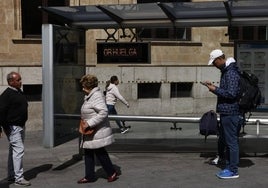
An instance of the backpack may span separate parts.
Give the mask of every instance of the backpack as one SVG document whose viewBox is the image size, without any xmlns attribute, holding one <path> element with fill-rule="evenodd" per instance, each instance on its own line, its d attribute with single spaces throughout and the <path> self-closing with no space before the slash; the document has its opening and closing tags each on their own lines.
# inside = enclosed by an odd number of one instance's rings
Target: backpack
<svg viewBox="0 0 268 188">
<path fill-rule="evenodd" d="M 209 111 L 203 114 L 200 120 L 199 124 L 199 128 L 200 134 L 205 136 L 205 142 L 207 138 L 207 136 L 212 135 L 218 135 L 219 129 L 218 121 L 217 118 L 217 114 L 212 110 Z"/>
<path fill-rule="evenodd" d="M 258 105 L 260 105 L 261 99 L 261 92 L 258 86 L 258 78 L 253 74 L 248 73 L 244 71 L 243 70 L 240 74 L 240 93 L 238 102 L 240 110 L 243 114 L 249 112 L 251 116 L 251 111 L 257 108 Z"/>
<path fill-rule="evenodd" d="M 248 73 L 244 71 L 243 71 L 241 72 L 240 73 L 240 93 L 238 101 L 239 107 L 243 115 L 243 119 L 244 123 L 243 122 L 242 129 L 243 127 L 242 133 L 245 133 L 244 128 L 251 115 L 251 111 L 257 108 L 258 105 L 260 105 L 261 99 L 261 92 L 258 85 L 258 79 L 256 76 L 256 75 Z M 247 118 L 245 117 L 247 112 L 248 113 L 249 113 Z"/>
</svg>

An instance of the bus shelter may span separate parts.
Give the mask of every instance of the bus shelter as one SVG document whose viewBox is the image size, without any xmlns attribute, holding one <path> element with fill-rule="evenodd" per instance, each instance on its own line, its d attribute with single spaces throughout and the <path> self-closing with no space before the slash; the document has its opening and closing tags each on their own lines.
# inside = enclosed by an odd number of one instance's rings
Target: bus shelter
<svg viewBox="0 0 268 188">
<path fill-rule="evenodd" d="M 205 27 L 230 26 L 244 26 L 267 25 L 268 21 L 268 2 L 259 0 L 253 1 L 244 0 L 238 1 L 229 1 L 187 2 L 162 3 L 126 4 L 77 6 L 55 7 L 41 7 L 41 9 L 58 20 L 61 25 L 45 24 L 42 27 L 43 63 L 43 95 L 44 147 L 53 147 L 74 138 L 78 136 L 77 129 L 79 120 L 80 108 L 82 103 L 83 95 L 80 85 L 79 80 L 85 73 L 85 64 L 86 46 L 85 31 L 89 29 L 104 29 L 108 35 L 107 40 L 112 39 L 116 40 L 113 33 L 109 33 L 108 29 L 130 29 L 133 33 L 134 37 L 131 42 L 139 40 L 139 34 L 134 32 L 136 28 L 151 28 L 155 27 L 159 28 Z"/>
</svg>

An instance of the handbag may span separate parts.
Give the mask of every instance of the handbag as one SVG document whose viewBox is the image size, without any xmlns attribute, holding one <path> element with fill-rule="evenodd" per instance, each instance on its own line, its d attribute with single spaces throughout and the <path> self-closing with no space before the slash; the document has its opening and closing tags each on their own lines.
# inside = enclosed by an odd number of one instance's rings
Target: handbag
<svg viewBox="0 0 268 188">
<path fill-rule="evenodd" d="M 94 133 L 95 131 L 95 129 L 88 127 L 85 129 L 83 128 L 86 123 L 85 121 L 81 119 L 80 121 L 79 128 L 79 132 L 84 135 L 90 135 Z"/>
</svg>

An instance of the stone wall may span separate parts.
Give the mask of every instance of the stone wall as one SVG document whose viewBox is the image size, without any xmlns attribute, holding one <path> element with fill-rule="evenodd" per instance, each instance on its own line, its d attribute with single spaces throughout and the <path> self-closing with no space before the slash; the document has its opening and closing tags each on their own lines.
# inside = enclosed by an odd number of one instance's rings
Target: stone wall
<svg viewBox="0 0 268 188">
<path fill-rule="evenodd" d="M 228 37 L 224 36 L 227 31 L 227 27 L 201 27 L 199 28 L 192 28 L 192 40 L 183 42 L 175 41 L 165 42 L 155 41 L 151 43 L 151 64 L 138 66 L 134 64 L 127 64 L 127 66 L 122 66 L 122 64 L 102 65 L 97 64 L 96 49 L 96 43 L 106 41 L 107 35 L 103 30 L 90 30 L 86 32 L 86 57 L 87 73 L 92 73 L 97 75 L 100 81 L 100 86 L 103 90 L 106 81 L 113 75 L 117 75 L 122 82 L 119 86 L 121 92 L 131 104 L 129 109 L 119 102 L 117 108 L 119 113 L 140 115 L 175 115 L 182 114 L 201 113 L 207 110 L 215 108 L 215 97 L 206 90 L 199 82 L 203 80 L 211 80 L 217 83 L 219 78 L 219 72 L 211 67 L 207 67 L 208 55 L 211 50 L 215 48 L 222 48 L 228 56 L 233 56 L 233 49 L 232 45 L 228 45 Z M 7 87 L 6 76 L 10 71 L 18 71 L 22 76 L 22 80 L 23 84 L 42 84 L 42 44 L 41 39 L 23 39 L 21 27 L 21 11 L 20 0 L 1 0 L 0 5 L 0 93 Z M 161 98 L 155 99 L 137 99 L 137 84 L 143 82 L 161 82 Z M 32 130 L 41 130 L 43 125 L 42 122 L 42 102 L 29 102 L 29 115 L 28 128 Z M 184 98 L 170 98 L 170 82 L 193 82 L 193 86 L 192 97 Z M 135 0 L 70 0 L 71 5 L 106 4 L 124 4 L 135 3 Z M 118 29 L 116 36 L 120 43 L 129 39 L 119 39 L 122 31 Z"/>
<path fill-rule="evenodd" d="M 191 114 L 195 114 L 202 113 L 210 109 L 215 109 L 215 96 L 208 91 L 207 88 L 200 84 L 200 81 L 210 80 L 216 84 L 219 84 L 219 71 L 213 67 L 191 67 L 183 66 L 177 67 L 172 66 L 168 67 L 120 67 L 112 68 L 90 67 L 87 68 L 87 73 L 98 75 L 101 89 L 104 90 L 106 81 L 113 75 L 117 75 L 121 83 L 118 86 L 122 94 L 130 104 L 130 108 L 127 109 L 126 106 L 119 102 L 117 104 L 118 112 L 122 114 L 149 115 L 166 115 Z M 137 93 L 138 83 L 161 83 L 160 98 L 154 99 L 137 99 Z M 170 86 L 171 82 L 193 82 L 192 95 L 191 97 L 177 98 L 170 98 Z"/>
</svg>

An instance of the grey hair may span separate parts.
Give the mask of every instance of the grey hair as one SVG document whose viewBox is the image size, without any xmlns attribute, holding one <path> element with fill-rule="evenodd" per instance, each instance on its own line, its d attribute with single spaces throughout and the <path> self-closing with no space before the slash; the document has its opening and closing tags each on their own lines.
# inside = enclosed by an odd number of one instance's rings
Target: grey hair
<svg viewBox="0 0 268 188">
<path fill-rule="evenodd" d="M 7 82 L 8 82 L 12 80 L 15 74 L 19 74 L 18 73 L 13 71 L 8 74 L 7 75 Z"/>
</svg>

